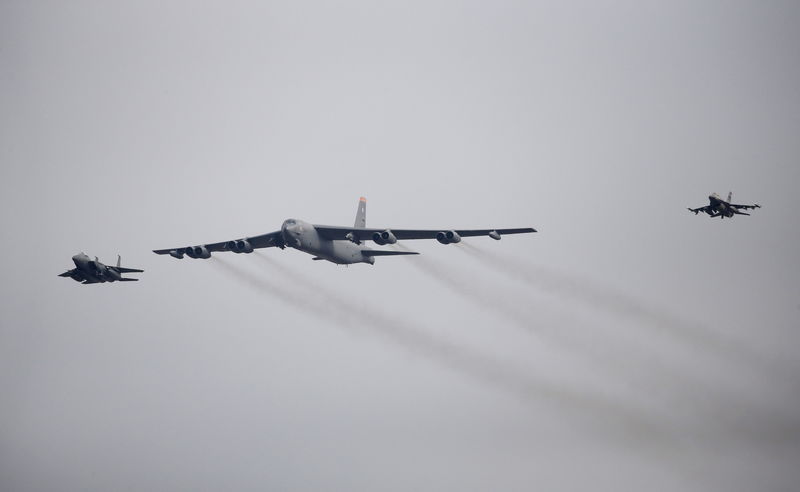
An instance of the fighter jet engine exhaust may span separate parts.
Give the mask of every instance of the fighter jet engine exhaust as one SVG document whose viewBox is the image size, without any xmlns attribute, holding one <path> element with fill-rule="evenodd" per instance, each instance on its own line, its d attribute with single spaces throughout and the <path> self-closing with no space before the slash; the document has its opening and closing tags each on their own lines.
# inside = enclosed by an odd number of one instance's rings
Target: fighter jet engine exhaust
<svg viewBox="0 0 800 492">
<path fill-rule="evenodd" d="M 442 231 L 436 234 L 436 240 L 442 244 L 460 243 L 461 239 L 460 235 L 455 232 L 456 231 Z"/>
<path fill-rule="evenodd" d="M 393 244 L 397 243 L 397 239 L 393 233 L 389 230 L 386 230 L 382 232 L 375 232 L 372 237 L 374 242 L 379 245 Z"/>
</svg>

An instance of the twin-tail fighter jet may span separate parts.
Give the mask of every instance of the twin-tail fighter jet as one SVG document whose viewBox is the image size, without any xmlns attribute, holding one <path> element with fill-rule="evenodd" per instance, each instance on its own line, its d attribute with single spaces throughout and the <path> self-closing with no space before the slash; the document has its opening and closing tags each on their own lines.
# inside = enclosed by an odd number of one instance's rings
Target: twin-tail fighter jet
<svg viewBox="0 0 800 492">
<path fill-rule="evenodd" d="M 761 208 L 760 204 L 746 205 L 735 204 L 731 203 L 732 197 L 732 192 L 729 192 L 727 200 L 723 200 L 718 194 L 713 193 L 708 197 L 710 205 L 693 209 L 688 207 L 688 210 L 696 215 L 700 212 L 704 212 L 711 217 L 719 217 L 723 219 L 727 216 L 731 218 L 735 215 L 751 215 L 740 211 L 750 209 Z"/>
<path fill-rule="evenodd" d="M 81 252 L 71 258 L 77 267 L 59 275 L 61 277 L 69 277 L 78 282 L 85 284 L 89 284 L 120 281 L 138 281 L 138 279 L 122 277 L 121 273 L 140 273 L 144 270 L 121 267 L 121 257 L 118 258 L 116 266 L 110 266 L 103 264 L 96 256 L 93 261 L 85 254 Z"/>
<path fill-rule="evenodd" d="M 154 254 L 167 255 L 180 259 L 185 257 L 206 259 L 214 252 L 252 253 L 254 249 L 274 247 L 282 248 L 291 247 L 312 255 L 314 260 L 325 260 L 342 265 L 361 263 L 374 264 L 376 256 L 414 255 L 419 253 L 409 251 L 375 250 L 366 247 L 363 243 L 371 239 L 377 245 L 395 244 L 399 240 L 422 239 L 435 239 L 442 244 L 459 243 L 463 237 L 480 236 L 488 236 L 499 241 L 503 235 L 537 232 L 532 228 L 459 230 L 447 229 L 430 230 L 375 228 L 366 228 L 366 199 L 361 196 L 358 207 L 354 227 L 317 225 L 294 219 L 288 219 L 283 222 L 280 230 L 257 236 L 201 245 L 154 250 Z"/>
</svg>

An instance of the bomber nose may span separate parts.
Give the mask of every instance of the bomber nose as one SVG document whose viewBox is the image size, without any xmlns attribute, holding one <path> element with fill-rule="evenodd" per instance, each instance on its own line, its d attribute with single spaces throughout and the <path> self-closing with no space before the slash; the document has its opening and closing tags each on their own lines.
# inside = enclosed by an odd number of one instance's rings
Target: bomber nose
<svg viewBox="0 0 800 492">
<path fill-rule="evenodd" d="M 282 225 L 281 230 L 281 234 L 284 244 L 289 245 L 293 244 L 295 241 L 294 237 L 297 236 L 297 229 L 298 227 L 295 220 L 291 219 L 287 219 Z"/>
<path fill-rule="evenodd" d="M 290 219 L 284 222 L 282 227 L 282 231 L 284 234 L 289 233 L 296 233 L 298 229 L 298 225 L 297 225 L 296 221 Z"/>
</svg>

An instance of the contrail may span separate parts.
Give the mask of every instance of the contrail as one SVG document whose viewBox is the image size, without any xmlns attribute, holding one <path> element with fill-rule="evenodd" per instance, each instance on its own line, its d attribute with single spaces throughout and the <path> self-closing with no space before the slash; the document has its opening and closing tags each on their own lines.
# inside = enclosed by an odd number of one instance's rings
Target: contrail
<svg viewBox="0 0 800 492">
<path fill-rule="evenodd" d="M 772 360 L 765 359 L 762 355 L 745 346 L 697 324 L 689 322 L 657 308 L 645 305 L 642 301 L 553 270 L 516 259 L 506 258 L 470 244 L 462 244 L 460 250 L 472 256 L 485 264 L 536 288 L 552 294 L 560 294 L 583 303 L 594 308 L 629 318 L 640 322 L 663 333 L 688 343 L 689 347 L 696 347 L 701 344 L 720 358 L 738 365 L 743 362 L 772 374 L 789 375 L 793 385 L 796 380 L 796 373 L 777 366 Z"/>
<path fill-rule="evenodd" d="M 409 263 L 467 300 L 482 306 L 505 318 L 546 344 L 556 345 L 573 358 L 589 358 L 594 367 L 610 370 L 615 376 L 613 380 L 630 388 L 636 387 L 640 390 L 646 390 L 648 395 L 653 395 L 653 372 L 659 373 L 662 380 L 658 387 L 664 389 L 663 378 L 669 379 L 673 394 L 680 393 L 684 402 L 688 399 L 685 391 L 693 386 L 697 391 L 691 399 L 696 408 L 702 406 L 709 394 L 717 392 L 716 388 L 711 387 L 696 378 L 688 379 L 675 372 L 653 355 L 638 355 L 628 351 L 624 353 L 608 349 L 608 345 L 598 345 L 595 341 L 570 336 L 570 330 L 554 328 L 538 320 L 521 305 L 497 294 L 493 289 L 482 288 L 480 284 L 461 280 L 455 277 L 442 264 L 420 257 L 416 257 Z M 395 248 L 409 250 L 404 246 L 396 243 Z"/>
<path fill-rule="evenodd" d="M 344 329 L 367 325 L 368 330 L 357 330 L 359 334 L 369 333 L 399 345 L 436 364 L 447 368 L 465 377 L 511 395 L 525 403 L 549 404 L 594 432 L 604 433 L 632 446 L 635 451 L 644 453 L 661 466 L 668 465 L 673 473 L 678 472 L 693 484 L 702 479 L 704 470 L 691 456 L 699 440 L 736 435 L 743 439 L 764 439 L 765 434 L 760 425 L 740 429 L 731 426 L 725 415 L 716 414 L 710 419 L 703 419 L 696 415 L 680 411 L 681 401 L 665 409 L 669 418 L 595 392 L 579 391 L 531 377 L 524 369 L 506 361 L 502 361 L 450 341 L 433 336 L 423 329 L 367 307 L 358 305 L 296 271 L 256 251 L 255 255 L 272 271 L 278 271 L 291 283 L 302 289 L 319 303 L 325 303 L 333 310 L 343 312 L 332 318 L 317 310 L 311 312 L 324 321 L 333 321 Z M 302 304 L 289 301 L 293 306 L 302 308 Z M 657 384 L 651 386 L 650 391 L 657 391 Z M 773 432 L 774 425 L 770 425 L 766 432 Z M 676 413 L 680 413 L 683 418 L 676 420 Z"/>
<path fill-rule="evenodd" d="M 311 294 L 316 303 L 326 303 L 331 310 L 340 311 L 338 316 L 329 317 L 319 309 L 313 308 L 310 312 L 325 320 L 350 327 L 355 323 L 369 326 L 370 332 L 395 342 L 431 360 L 463 375 L 489 384 L 494 388 L 503 390 L 525 400 L 540 403 L 544 400 L 551 401 L 583 418 L 598 418 L 607 423 L 616 423 L 616 428 L 629 437 L 662 444 L 671 438 L 658 424 L 629 409 L 613 403 L 599 396 L 583 392 L 578 392 L 527 377 L 524 370 L 509 363 L 499 361 L 452 342 L 437 338 L 419 328 L 369 308 L 354 303 L 264 255 L 256 253 L 255 256 L 273 269 L 280 271 L 302 288 L 317 295 Z M 265 281 L 225 263 L 226 268 L 237 270 L 235 275 L 245 277 L 250 285 L 260 288 L 267 293 L 273 293 L 275 289 L 266 285 Z M 305 308 L 309 302 L 298 303 L 294 296 L 285 295 L 280 298 L 297 308 Z"/>
<path fill-rule="evenodd" d="M 696 420 L 704 416 L 713 418 L 716 425 L 739 433 L 745 420 L 752 424 L 751 410 L 756 410 L 760 421 L 770 423 L 796 421 L 794 414 L 787 414 L 784 405 L 776 406 L 761 400 L 744 402 L 736 391 L 708 378 L 702 373 L 682 371 L 656 353 L 646 353 L 639 350 L 622 350 L 606 343 L 599 344 L 594 340 L 579 336 L 574 330 L 556 329 L 546 323 L 538 322 L 521 304 L 510 301 L 490 288 L 483 288 L 482 284 L 461 281 L 452 275 L 444 265 L 416 256 L 412 264 L 470 302 L 486 307 L 544 340 L 556 344 L 574 358 L 589 359 L 593 367 L 606 371 L 618 383 L 666 408 L 675 416 L 681 415 Z M 473 245 L 461 243 L 455 247 L 477 250 Z M 752 433 L 755 427 L 747 427 L 742 430 Z"/>
</svg>

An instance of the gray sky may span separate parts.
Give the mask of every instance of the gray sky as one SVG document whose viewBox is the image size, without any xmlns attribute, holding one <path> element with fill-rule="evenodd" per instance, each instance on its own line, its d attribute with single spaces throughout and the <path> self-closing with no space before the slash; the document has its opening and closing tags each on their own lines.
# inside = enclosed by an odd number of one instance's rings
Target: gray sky
<svg viewBox="0 0 800 492">
<path fill-rule="evenodd" d="M 795 2 L 404 2 L 381 3 L 6 2 L 0 4 L 0 210 L 6 246 L 0 302 L 0 484 L 4 490 L 517 490 L 544 489 L 791 490 L 800 478 L 800 356 L 800 263 L 797 258 L 800 158 L 800 9 Z M 184 262 L 151 254 L 150 249 L 210 242 L 273 231 L 288 216 L 324 224 L 351 224 L 360 195 L 368 196 L 367 225 L 422 228 L 537 227 L 541 233 L 444 247 L 434 242 L 406 242 L 423 256 L 379 259 L 374 266 L 337 267 L 289 249 Z M 78 251 L 146 270 L 138 283 L 85 286 L 58 277 Z M 685 211 L 731 189 L 736 201 L 764 205 L 751 216 L 716 221 Z"/>
</svg>

